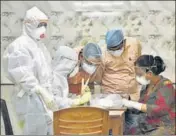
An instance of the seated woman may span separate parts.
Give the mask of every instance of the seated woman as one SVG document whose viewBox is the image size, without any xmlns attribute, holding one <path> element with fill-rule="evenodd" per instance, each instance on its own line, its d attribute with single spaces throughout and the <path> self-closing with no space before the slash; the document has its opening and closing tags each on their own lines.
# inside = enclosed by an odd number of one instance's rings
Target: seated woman
<svg viewBox="0 0 176 136">
<path fill-rule="evenodd" d="M 151 55 L 143 55 L 139 57 L 135 63 L 136 79 L 142 86 L 141 95 L 139 101 L 140 102 L 136 102 L 125 99 L 123 99 L 123 105 L 127 107 L 129 109 L 126 113 L 125 127 L 125 131 L 124 134 L 127 135 L 152 134 L 157 133 L 155 132 L 160 129 L 157 128 L 163 127 L 166 131 L 169 128 L 175 128 L 175 94 L 175 90 L 171 81 L 168 79 L 160 75 L 159 74 L 165 70 L 165 65 L 162 59 L 158 56 L 154 57 Z"/>
</svg>

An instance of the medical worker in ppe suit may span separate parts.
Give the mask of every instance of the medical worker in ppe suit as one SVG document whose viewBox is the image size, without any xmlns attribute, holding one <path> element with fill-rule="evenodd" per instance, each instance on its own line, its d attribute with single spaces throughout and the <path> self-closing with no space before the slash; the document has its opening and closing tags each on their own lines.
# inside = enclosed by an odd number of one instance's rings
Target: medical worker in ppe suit
<svg viewBox="0 0 176 136">
<path fill-rule="evenodd" d="M 25 17 L 22 31 L 22 35 L 19 37 L 8 46 L 5 52 L 3 57 L 4 69 L 7 76 L 15 85 L 15 89 L 13 91 L 12 102 L 15 108 L 16 113 L 18 117 L 20 126 L 21 126 L 24 135 L 43 135 L 52 134 L 52 114 L 51 110 L 53 110 L 57 106 L 54 101 L 51 90 L 51 70 L 50 66 L 51 60 L 50 55 L 43 43 L 41 41 L 45 36 L 46 29 L 48 18 L 45 14 L 36 7 L 33 7 L 27 11 Z"/>
<path fill-rule="evenodd" d="M 93 89 L 93 82 L 100 82 L 102 78 L 103 72 L 102 57 L 102 53 L 101 49 L 97 44 L 93 43 L 88 43 L 80 50 L 74 49 L 76 50 L 78 55 L 79 55 L 80 66 L 80 70 L 79 71 L 74 77 L 70 78 L 69 79 L 69 83 L 72 84 L 77 84 L 81 83 L 82 78 L 85 78 L 86 81 L 90 77 L 89 84 L 90 89 Z"/>
<path fill-rule="evenodd" d="M 121 96 L 126 97 L 130 96 L 131 99 L 135 101 L 139 99 L 138 87 L 137 83 L 135 79 L 135 74 L 134 63 L 141 54 L 141 46 L 140 42 L 136 39 L 131 37 L 125 37 L 122 30 L 120 29 L 116 29 L 112 30 L 109 30 L 106 34 L 106 36 L 105 41 L 106 39 L 107 48 L 101 52 L 103 52 L 103 64 L 105 68 L 102 79 L 102 88 L 103 92 L 108 93 L 114 93 L 121 94 Z"/>
<path fill-rule="evenodd" d="M 91 94 L 90 91 L 86 92 L 84 92 L 81 96 L 74 99 L 68 98 L 69 91 L 68 82 L 68 78 L 71 77 L 75 76 L 78 72 L 79 70 L 79 66 L 78 55 L 75 50 L 69 47 L 65 46 L 59 46 L 53 59 L 52 65 L 53 69 L 53 78 L 52 91 L 54 95 L 54 98 L 57 104 L 59 109 L 63 108 L 67 108 L 72 106 L 76 106 L 87 103 L 90 99 L 91 98 Z"/>
</svg>

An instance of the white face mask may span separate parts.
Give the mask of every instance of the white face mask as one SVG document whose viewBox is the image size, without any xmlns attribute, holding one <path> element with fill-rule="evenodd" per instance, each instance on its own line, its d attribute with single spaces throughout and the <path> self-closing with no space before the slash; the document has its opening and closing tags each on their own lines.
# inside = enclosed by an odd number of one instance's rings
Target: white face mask
<svg viewBox="0 0 176 136">
<path fill-rule="evenodd" d="M 35 30 L 31 33 L 31 36 L 37 40 L 39 40 L 45 38 L 46 28 L 43 26 L 39 28 L 35 28 L 37 29 Z"/>
<path fill-rule="evenodd" d="M 123 54 L 124 48 L 121 48 L 123 49 L 113 51 L 109 50 L 110 53 L 114 56 L 121 56 L 122 52 Z"/>
<path fill-rule="evenodd" d="M 76 66 L 73 71 L 69 74 L 69 77 L 74 77 L 79 71 L 79 66 Z"/>
<path fill-rule="evenodd" d="M 82 65 L 83 70 L 92 75 L 95 71 L 96 70 L 96 66 L 92 65 L 88 65 L 88 64 L 83 62 Z"/>
<path fill-rule="evenodd" d="M 150 82 L 150 80 L 148 80 L 143 76 L 136 76 L 136 78 L 137 82 L 138 82 L 143 85 L 148 85 Z"/>
</svg>

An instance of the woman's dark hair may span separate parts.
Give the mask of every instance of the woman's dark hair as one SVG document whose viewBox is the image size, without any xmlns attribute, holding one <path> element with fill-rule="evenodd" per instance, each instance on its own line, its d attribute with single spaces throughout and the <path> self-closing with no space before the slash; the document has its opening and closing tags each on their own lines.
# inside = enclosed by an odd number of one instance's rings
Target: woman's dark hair
<svg viewBox="0 0 176 136">
<path fill-rule="evenodd" d="M 164 62 L 160 56 L 155 56 L 155 57 L 151 55 L 142 55 L 136 60 L 135 65 L 136 67 L 136 65 L 140 67 L 145 67 L 147 68 L 146 72 L 150 71 L 148 70 L 152 71 L 155 75 L 158 75 L 165 70 L 166 67 L 165 66 Z"/>
</svg>

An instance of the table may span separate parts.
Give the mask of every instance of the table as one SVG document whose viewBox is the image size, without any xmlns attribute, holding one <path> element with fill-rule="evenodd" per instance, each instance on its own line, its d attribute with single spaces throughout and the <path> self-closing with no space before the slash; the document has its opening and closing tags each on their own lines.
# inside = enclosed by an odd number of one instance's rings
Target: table
<svg viewBox="0 0 176 136">
<path fill-rule="evenodd" d="M 125 112 L 127 109 L 125 108 L 121 108 L 123 109 L 108 109 L 109 111 L 109 130 L 112 129 L 112 135 L 114 136 L 119 135 L 123 135 L 123 131 L 124 127 L 123 129 L 125 118 Z"/>
<path fill-rule="evenodd" d="M 116 135 L 114 136 L 119 135 L 123 135 L 123 132 L 124 128 L 123 128 L 125 120 L 125 111 L 128 109 L 125 107 L 120 108 L 116 107 L 111 108 L 107 109 L 108 111 L 109 109 L 109 123 L 108 121 L 109 126 L 109 130 L 112 130 L 112 134 L 113 136 Z M 90 103 L 88 103 L 83 106 L 90 106 Z M 94 94 L 92 97 L 94 98 L 97 94 Z"/>
</svg>

